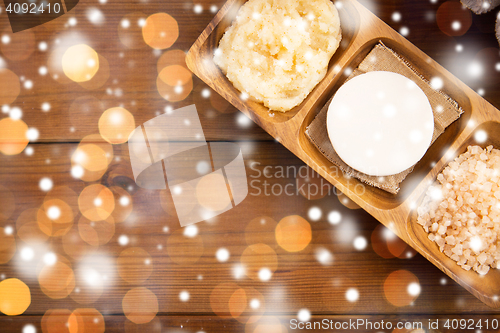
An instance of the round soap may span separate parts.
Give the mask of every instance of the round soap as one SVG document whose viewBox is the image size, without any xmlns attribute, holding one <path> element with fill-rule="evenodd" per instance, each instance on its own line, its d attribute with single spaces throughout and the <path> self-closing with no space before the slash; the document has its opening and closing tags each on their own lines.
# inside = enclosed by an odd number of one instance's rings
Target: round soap
<svg viewBox="0 0 500 333">
<path fill-rule="evenodd" d="M 341 159 L 352 168 L 369 175 L 376 176 L 385 176 L 397 174 L 412 166 L 422 158 L 431 143 L 434 127 L 434 122 L 432 108 L 424 92 L 417 86 L 415 82 L 401 75 L 392 72 L 376 71 L 359 75 L 350 80 L 339 88 L 331 102 L 327 115 L 327 128 L 329 137 L 334 148 Z"/>
</svg>

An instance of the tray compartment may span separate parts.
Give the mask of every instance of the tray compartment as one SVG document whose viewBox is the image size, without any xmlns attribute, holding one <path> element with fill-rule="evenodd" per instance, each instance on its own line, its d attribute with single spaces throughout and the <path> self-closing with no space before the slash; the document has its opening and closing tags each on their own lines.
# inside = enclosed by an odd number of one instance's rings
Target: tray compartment
<svg viewBox="0 0 500 333">
<path fill-rule="evenodd" d="M 440 252 L 436 244 L 428 239 L 428 234 L 417 222 L 417 211 L 413 210 L 408 221 L 407 226 L 408 234 L 411 240 L 415 244 L 422 254 L 439 268 L 460 283 L 466 288 L 470 290 L 468 286 L 476 287 L 482 291 L 482 295 L 478 296 L 482 301 L 494 307 L 500 307 L 500 302 L 498 298 L 500 295 L 500 269 L 491 269 L 485 276 L 480 276 L 477 272 L 464 270 L 444 254 Z M 484 148 L 490 145 L 497 149 L 500 149 L 500 123 L 493 121 L 488 121 L 476 127 L 460 146 L 458 150 L 448 156 L 449 161 L 435 172 L 439 173 L 455 158 L 466 151 L 469 145 L 478 145 Z M 488 135 L 486 142 L 480 143 L 476 142 L 475 135 L 479 131 L 485 131 Z M 417 202 L 420 206 L 425 196 L 425 192 L 431 184 L 429 184 Z"/>
<path fill-rule="evenodd" d="M 365 187 L 362 195 L 366 201 L 370 202 L 379 209 L 386 210 L 394 209 L 406 201 L 411 194 L 439 160 L 443 157 L 449 147 L 466 127 L 471 117 L 472 109 L 471 102 L 456 83 L 448 79 L 447 75 L 429 64 L 426 60 L 419 57 L 401 43 L 389 38 L 376 38 L 367 42 L 355 52 L 335 79 L 331 81 L 323 94 L 313 108 L 305 117 L 300 130 L 299 139 L 302 149 L 319 165 L 331 171 L 332 175 L 340 182 L 356 194 L 360 194 L 360 188 Z M 352 178 L 338 177 L 343 174 L 336 166 L 324 157 L 310 141 L 305 134 L 305 130 L 328 101 L 346 80 L 350 72 L 345 69 L 355 69 L 379 41 L 383 43 L 405 59 L 425 78 L 429 80 L 434 77 L 441 77 L 444 83 L 442 91 L 455 100 L 464 111 L 460 118 L 450 125 L 444 132 L 429 148 L 421 160 L 416 164 L 414 169 L 400 185 L 400 192 L 395 195 L 375 187 L 367 185 L 356 179 Z"/>
<path fill-rule="evenodd" d="M 359 31 L 360 23 L 360 15 L 351 0 L 336 1 L 341 5 L 337 5 L 341 23 L 342 35 L 342 40 L 338 49 L 330 60 L 326 77 L 313 90 L 302 103 L 285 113 L 273 111 L 274 116 L 269 116 L 270 110 L 260 103 L 249 100 L 244 100 L 240 98 L 240 93 L 226 77 L 213 61 L 213 53 L 218 46 L 219 42 L 225 31 L 231 24 L 235 18 L 239 8 L 248 0 L 229 0 L 222 8 L 210 24 L 205 40 L 203 34 L 192 49 L 188 53 L 187 59 L 188 65 L 192 70 L 212 79 L 207 83 L 216 91 L 236 107 L 241 110 L 245 110 L 270 123 L 282 123 L 290 120 L 301 111 L 309 110 L 311 105 L 318 95 L 323 95 L 324 84 L 323 82 L 328 79 L 345 52 L 351 45 L 353 40 Z"/>
</svg>

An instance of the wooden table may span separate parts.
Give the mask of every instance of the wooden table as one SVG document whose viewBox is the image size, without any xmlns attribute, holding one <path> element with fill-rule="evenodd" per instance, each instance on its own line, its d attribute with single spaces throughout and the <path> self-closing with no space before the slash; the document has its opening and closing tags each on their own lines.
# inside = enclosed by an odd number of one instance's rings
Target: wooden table
<svg viewBox="0 0 500 333">
<path fill-rule="evenodd" d="M 156 88 L 158 58 L 172 49 L 187 51 L 224 1 L 92 1 L 82 0 L 71 13 L 29 31 L 36 43 L 26 43 L 17 56 L 8 56 L 9 45 L 4 43 L 1 48 L 4 65 L 22 79 L 20 94 L 9 106 L 22 108 L 22 119 L 29 127 L 39 129 L 39 139 L 27 146 L 34 154 L 0 155 L 0 227 L 13 227 L 17 251 L 11 260 L 0 266 L 1 279 L 18 278 L 30 286 L 31 304 L 22 315 L 14 317 L 0 316 L 1 332 L 21 332 L 28 323 L 43 332 L 76 332 L 73 325 L 64 325 L 84 313 L 92 313 L 84 332 L 99 332 L 102 326 L 92 321 L 98 311 L 104 318 L 106 332 L 295 332 L 292 320 L 307 309 L 315 322 L 326 319 L 339 323 L 358 320 L 394 323 L 392 329 L 348 328 L 344 331 L 394 331 L 397 322 L 423 322 L 426 332 L 429 321 L 440 320 L 439 331 L 449 331 L 443 326 L 447 319 L 483 320 L 482 332 L 499 331 L 484 326 L 486 320 L 500 319 L 500 312 L 486 306 L 401 242 L 395 239 L 372 218 L 323 182 L 299 160 L 256 125 L 247 122 L 237 110 L 227 105 L 194 76 L 192 92 L 182 101 L 171 102 L 161 97 Z M 133 115 L 137 126 L 171 108 L 175 109 L 195 103 L 208 142 L 226 141 L 236 142 L 241 146 L 250 183 L 249 195 L 243 203 L 208 222 L 197 223 L 198 234 L 186 237 L 164 192 L 140 189 L 134 185 L 127 143 L 113 145 L 114 156 L 103 177 L 87 183 L 71 176 L 71 157 L 81 140 L 87 135 L 99 133 L 98 122 L 104 110 L 121 105 Z M 500 104 L 500 55 L 494 32 L 496 11 L 480 16 L 470 15 L 472 25 L 463 36 L 448 37 L 436 24 L 436 13 L 444 1 L 363 0 L 364 4 L 397 31 L 408 29 L 407 38 L 498 108 Z M 46 177 L 52 180 L 54 189 L 66 185 L 75 194 L 58 196 L 77 212 L 69 223 L 66 236 L 51 237 L 38 244 L 23 241 L 19 228 L 27 219 L 18 219 L 24 211 L 41 208 L 48 193 L 40 188 L 39 181 Z M 62 76 L 54 79 L 54 68 L 47 64 L 54 49 L 79 38 L 109 62 L 109 78 L 102 84 L 88 89 Z M 90 184 L 100 184 L 113 189 L 118 200 L 112 226 L 82 221 L 75 198 Z M 156 52 L 143 41 L 138 20 L 160 12 L 169 13 L 179 24 L 179 37 L 171 48 Z M 42 288 L 38 278 L 46 253 L 53 253 L 72 270 L 75 286 L 59 299 Z M 313 237 L 306 248 L 297 252 L 287 252 L 276 241 L 275 226 L 282 219 L 293 214 L 309 220 Z M 150 323 L 136 324 L 124 315 L 123 305 L 146 309 L 157 299 L 158 312 Z M 130 290 L 143 291 L 147 288 L 150 292 L 142 303 L 124 297 Z M 307 183 L 324 186 L 325 193 L 308 198 Z M 98 9 L 105 20 L 100 24 L 92 23 L 88 17 L 92 9 Z M 10 32 L 9 23 L 3 7 L 0 16 L 0 31 Z M 261 268 L 270 268 L 273 274 L 267 282 L 257 277 Z M 23 249 L 34 249 L 34 260 L 23 261 Z M 225 262 L 215 255 L 222 247 L 231 254 Z M 81 240 L 82 228 L 96 231 L 85 242 Z M 71 312 L 78 308 L 93 309 L 77 316 L 70 317 Z M 132 202 L 120 207 L 119 196 L 130 196 Z M 414 281 L 417 294 L 408 296 L 407 286 Z M 132 213 L 120 223 L 120 215 L 133 206 Z M 103 290 L 92 288 L 92 277 L 97 279 Z M 41 65 L 49 67 L 48 75 L 39 75 Z M 403 274 L 391 283 L 390 273 Z M 49 45 L 46 51 L 38 47 L 43 40 Z M 122 252 L 135 247 L 135 256 Z M 42 103 L 50 103 L 50 110 L 44 112 Z M 246 263 L 246 273 L 239 268 L 242 261 Z M 56 280 L 64 275 L 59 271 L 52 278 Z M 465 10 L 456 17 L 470 17 Z M 288 194 L 278 191 L 288 185 Z M 123 28 L 125 17 L 131 26 Z M 315 220 L 318 208 L 322 215 Z"/>
</svg>

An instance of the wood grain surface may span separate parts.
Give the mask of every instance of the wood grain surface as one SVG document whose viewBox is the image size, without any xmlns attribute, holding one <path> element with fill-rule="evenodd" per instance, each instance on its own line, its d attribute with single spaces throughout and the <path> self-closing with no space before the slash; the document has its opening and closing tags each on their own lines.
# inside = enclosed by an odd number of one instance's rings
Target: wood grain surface
<svg viewBox="0 0 500 333">
<path fill-rule="evenodd" d="M 325 318 L 339 321 L 362 318 L 378 321 L 411 321 L 455 318 L 500 320 L 499 311 L 488 307 L 387 231 L 370 215 L 349 202 L 290 152 L 254 123 L 248 123 L 233 106 L 227 105 L 211 90 L 210 98 L 206 98 L 208 86 L 193 75 L 193 90 L 183 101 L 167 101 L 157 92 L 158 62 L 162 54 L 174 49 L 187 50 L 215 15 L 210 6 L 221 9 L 223 1 L 158 1 L 138 2 L 109 0 L 105 3 L 82 0 L 74 10 L 60 18 L 30 30 L 36 42 L 29 57 L 23 60 L 9 58 L 6 44 L 0 45 L 0 54 L 7 68 L 22 78 L 20 94 L 9 106 L 22 108 L 22 121 L 40 131 L 39 140 L 28 145 L 34 154 L 0 155 L 0 228 L 14 227 L 16 245 L 14 257 L 0 266 L 0 279 L 19 278 L 27 284 L 31 293 L 31 304 L 21 316 L 0 316 L 1 332 L 20 332 L 28 324 L 34 325 L 38 332 L 61 332 L 56 320 L 66 323 L 72 311 L 79 308 L 93 308 L 103 314 L 107 332 L 257 332 L 255 325 L 246 324 L 250 313 L 265 314 L 260 320 L 266 332 L 287 332 L 270 324 L 276 318 L 291 333 L 290 320 L 296 318 L 301 309 L 307 309 L 316 321 Z M 103 112 L 111 107 L 124 106 L 134 117 L 136 126 L 164 112 L 167 107 L 177 108 L 195 103 L 207 141 L 233 141 L 241 146 L 250 187 L 247 200 L 212 221 L 196 224 L 199 233 L 192 238 L 184 236 L 167 192 L 139 189 L 134 185 L 127 144 L 113 145 L 113 158 L 98 180 L 86 182 L 71 176 L 71 158 L 84 136 L 99 133 L 98 122 Z M 495 106 L 500 108 L 500 76 L 495 66 L 500 60 L 494 32 L 496 11 L 479 16 L 470 14 L 471 27 L 462 36 L 448 36 L 438 27 L 439 8 L 445 1 L 391 1 L 361 1 L 396 31 L 406 26 L 411 42 Z M 38 72 L 40 66 L 46 66 L 58 38 L 64 43 L 65 33 L 76 32 L 109 63 L 109 77 L 102 86 L 89 90 L 74 82 L 53 79 L 50 72 L 42 77 Z M 45 177 L 52 179 L 54 192 L 61 186 L 70 187 L 74 194 L 55 195 L 67 202 L 75 216 L 65 226 L 66 236 L 48 237 L 36 246 L 20 233 L 21 227 L 34 219 L 22 217 L 37 212 L 52 193 L 40 190 L 39 181 Z M 179 24 L 179 37 L 172 47 L 157 53 L 143 41 L 139 28 L 131 36 L 135 48 L 128 48 L 120 39 L 122 19 L 127 16 L 133 27 L 138 19 L 160 12 L 169 13 Z M 117 200 L 113 217 L 117 223 L 92 225 L 81 216 L 77 198 L 87 186 L 99 183 L 113 190 L 116 200 L 128 192 L 130 204 L 122 207 Z M 64 298 L 53 298 L 55 294 L 42 289 L 38 276 L 44 253 L 55 252 L 74 272 L 75 286 Z M 300 252 L 287 252 L 276 240 L 275 225 L 284 218 L 295 214 L 307 220 L 312 230 L 310 243 Z M 123 299 L 134 288 L 148 288 L 158 301 L 157 316 L 148 324 L 135 324 L 124 315 Z M 102 284 L 102 289 L 86 288 L 84 269 L 90 269 Z M 99 8 L 105 19 L 101 26 L 92 24 L 86 16 L 90 8 Z M 269 281 L 258 280 L 258 270 L 270 266 L 274 271 Z M 249 246 L 264 243 L 267 255 L 249 254 Z M 22 252 L 27 246 L 35 249 L 35 260 L 23 262 Z M 0 15 L 0 31 L 9 31 L 7 15 L 3 6 Z M 122 251 L 139 247 L 148 254 L 136 250 L 140 261 L 129 259 Z M 408 296 L 407 287 L 412 282 L 418 283 L 421 292 L 416 296 Z M 217 261 L 216 254 L 222 247 L 229 251 L 229 259 L 224 262 Z M 53 309 L 67 309 L 59 319 L 44 314 Z M 356 237 L 363 237 L 368 245 L 359 251 L 354 245 Z M 308 215 L 313 207 L 320 208 L 321 216 L 316 222 Z M 469 68 L 476 61 L 483 72 L 478 76 Z M 43 41 L 48 43 L 48 51 L 39 51 L 38 44 Z M 247 275 L 237 269 L 242 261 L 247 264 Z M 258 298 L 260 306 L 254 310 L 247 304 Z M 189 292 L 189 301 L 180 301 L 180 293 Z M 328 220 L 330 212 L 339 213 L 341 218 Z M 41 110 L 44 102 L 51 103 L 48 113 Z M 94 100 L 86 110 L 75 107 Z M 314 192 L 324 184 L 325 196 Z M 25 88 L 25 80 L 32 80 L 33 88 Z M 393 20 L 394 11 L 401 14 L 401 20 Z M 42 327 L 49 317 L 52 329 Z M 68 25 L 71 17 L 76 18 L 76 25 Z M 306 178 L 319 187 L 307 186 Z M 65 276 L 60 271 L 53 279 Z M 0 112 L 0 120 L 9 115 Z M 84 296 L 91 300 L 82 305 Z M 453 331 L 440 327 L 439 331 Z"/>
</svg>

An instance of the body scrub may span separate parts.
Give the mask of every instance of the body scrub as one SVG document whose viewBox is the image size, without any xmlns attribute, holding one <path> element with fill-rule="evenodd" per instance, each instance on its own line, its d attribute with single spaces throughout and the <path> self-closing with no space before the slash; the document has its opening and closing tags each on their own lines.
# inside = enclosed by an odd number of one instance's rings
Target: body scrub
<svg viewBox="0 0 500 333">
<path fill-rule="evenodd" d="M 253 99 L 262 103 L 271 110 L 286 112 L 302 102 L 312 90 L 326 75 L 329 61 L 339 45 L 341 38 L 340 20 L 337 10 L 331 0 L 250 0 L 241 7 L 235 20 L 223 36 L 214 57 L 214 61 L 238 90 L 249 95 Z"/>
</svg>

